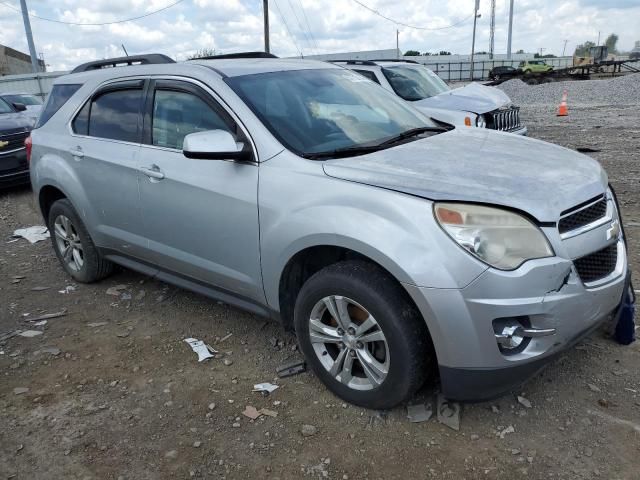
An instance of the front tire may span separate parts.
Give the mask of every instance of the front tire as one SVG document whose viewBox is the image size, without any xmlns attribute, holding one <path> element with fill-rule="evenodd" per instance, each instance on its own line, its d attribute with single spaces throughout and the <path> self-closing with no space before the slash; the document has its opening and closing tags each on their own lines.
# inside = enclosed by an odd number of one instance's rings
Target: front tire
<svg viewBox="0 0 640 480">
<path fill-rule="evenodd" d="M 374 409 L 390 408 L 409 399 L 425 382 L 434 359 L 430 338 L 424 321 L 398 282 L 376 266 L 362 261 L 346 261 L 327 267 L 313 275 L 303 286 L 296 301 L 294 319 L 299 344 L 310 366 L 326 386 L 339 397 L 353 404 Z"/>
<path fill-rule="evenodd" d="M 51 206 L 48 217 L 48 225 L 54 250 L 64 270 L 77 281 L 83 283 L 90 283 L 103 279 L 113 271 L 113 264 L 107 260 L 103 259 L 100 253 L 94 244 L 86 228 L 69 200 L 62 199 L 57 201 Z"/>
</svg>

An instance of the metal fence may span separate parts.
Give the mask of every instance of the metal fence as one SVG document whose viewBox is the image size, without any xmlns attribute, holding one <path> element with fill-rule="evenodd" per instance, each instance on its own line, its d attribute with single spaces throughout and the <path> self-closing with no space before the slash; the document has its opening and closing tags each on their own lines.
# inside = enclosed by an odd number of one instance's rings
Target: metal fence
<svg viewBox="0 0 640 480">
<path fill-rule="evenodd" d="M 36 95 L 44 100 L 46 96 L 50 91 L 54 80 L 68 72 L 50 72 L 48 73 L 12 75 L 0 77 L 0 93 L 16 92 L 17 93 L 28 93 Z"/>
<path fill-rule="evenodd" d="M 439 75 L 444 81 L 471 81 L 486 80 L 491 69 L 498 66 L 507 66 L 518 67 L 520 61 L 506 60 L 484 60 L 473 62 L 473 78 L 471 78 L 471 62 L 419 62 Z M 572 57 L 563 57 L 559 58 L 544 59 L 545 62 L 555 68 L 564 68 L 572 65 Z M 411 59 L 411 57 L 405 57 L 405 59 Z"/>
</svg>

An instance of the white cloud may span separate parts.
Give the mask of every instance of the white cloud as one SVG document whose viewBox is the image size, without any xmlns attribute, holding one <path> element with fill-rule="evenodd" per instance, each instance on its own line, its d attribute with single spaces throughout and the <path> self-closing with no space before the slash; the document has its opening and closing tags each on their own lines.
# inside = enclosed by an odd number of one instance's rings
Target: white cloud
<svg viewBox="0 0 640 480">
<path fill-rule="evenodd" d="M 51 70 L 68 69 L 78 63 L 99 58 L 122 55 L 121 43 L 132 54 L 158 52 L 182 59 L 201 48 L 213 48 L 222 53 L 262 49 L 262 2 L 258 0 L 187 0 L 165 11 L 137 21 L 104 26 L 72 26 L 31 19 L 37 51 L 42 52 Z M 468 54 L 471 44 L 471 18 L 457 28 L 424 31 L 407 28 L 382 19 L 351 0 L 271 0 L 270 14 L 272 51 L 281 56 L 297 55 L 299 49 L 305 54 L 391 48 L 395 47 L 396 29 L 400 30 L 400 48 L 434 52 L 442 50 Z M 619 48 L 630 49 L 640 36 L 637 26 L 640 9 L 639 0 L 517 0 L 515 16 L 513 48 L 534 51 L 544 48 L 546 53 L 561 53 L 566 38 L 568 53 L 585 40 L 596 41 L 599 31 L 603 40 L 611 31 L 620 34 Z M 151 12 L 172 4 L 175 0 L 69 0 L 54 1 L 29 0 L 30 11 L 34 14 L 62 21 L 93 23 L 114 21 Z M 474 0 L 361 0 L 366 5 L 404 23 L 432 28 L 447 26 L 471 16 Z M 0 43 L 28 52 L 20 14 L 0 4 Z M 504 52 L 506 48 L 508 0 L 497 0 L 495 51 Z M 476 45 L 478 50 L 488 50 L 490 0 L 482 0 Z M 19 0 L 3 0 L 18 8 Z"/>
</svg>

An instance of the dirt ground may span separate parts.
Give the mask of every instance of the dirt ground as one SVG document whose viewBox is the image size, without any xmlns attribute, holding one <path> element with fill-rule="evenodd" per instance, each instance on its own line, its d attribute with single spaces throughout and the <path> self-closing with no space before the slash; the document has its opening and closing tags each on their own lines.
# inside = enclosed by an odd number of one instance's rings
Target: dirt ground
<svg viewBox="0 0 640 480">
<path fill-rule="evenodd" d="M 298 356 L 294 337 L 268 321 L 129 271 L 120 271 L 102 283 L 76 286 L 62 271 L 47 240 L 31 246 L 26 240 L 10 241 L 15 228 L 41 224 L 29 189 L 13 189 L 0 195 L 0 335 L 19 329 L 33 329 L 45 332 L 33 338 L 14 337 L 0 342 L 0 478 L 32 479 L 305 478 L 356 479 L 404 479 L 411 478 L 484 479 L 544 478 L 563 479 L 639 479 L 640 471 L 640 342 L 622 348 L 599 331 L 564 355 L 519 391 L 491 402 L 463 405 L 459 432 L 431 420 L 425 423 L 408 423 L 404 406 L 388 412 L 373 412 L 341 403 L 310 373 L 275 381 L 281 387 L 267 397 L 251 391 L 254 383 L 274 381 L 276 366 Z M 606 167 L 622 204 L 633 268 L 640 273 L 640 118 L 637 107 L 573 107 L 569 118 L 556 118 L 553 111 L 529 109 L 522 111 L 532 136 L 572 147 L 589 147 L 599 152 L 589 153 Z M 202 338 L 222 352 L 222 357 L 200 363 L 183 338 Z M 247 405 L 274 410 L 278 415 L 251 420 L 241 414 Z M 45 326 L 34 327 L 29 318 L 65 309 L 66 316 L 49 320 Z M 106 294 L 108 287 L 127 285 L 118 297 Z M 315 434 L 303 437 L 302 425 L 314 425 Z M 527 398 L 530 408 L 518 402 L 516 394 Z M 433 393 L 428 387 L 419 396 L 426 397 Z"/>
</svg>

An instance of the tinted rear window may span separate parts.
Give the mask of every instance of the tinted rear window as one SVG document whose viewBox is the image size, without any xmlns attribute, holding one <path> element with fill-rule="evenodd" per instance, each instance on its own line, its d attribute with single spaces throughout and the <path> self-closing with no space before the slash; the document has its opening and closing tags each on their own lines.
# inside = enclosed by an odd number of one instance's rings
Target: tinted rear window
<svg viewBox="0 0 640 480">
<path fill-rule="evenodd" d="M 44 125 L 70 98 L 82 85 L 80 84 L 62 84 L 58 85 L 54 85 L 49 95 L 36 125 L 35 128 L 38 128 Z"/>
<path fill-rule="evenodd" d="M 124 89 L 104 93 L 92 101 L 89 118 L 88 132 L 89 136 L 132 142 L 139 142 L 139 118 L 141 113 L 142 97 L 142 89 Z"/>
</svg>

